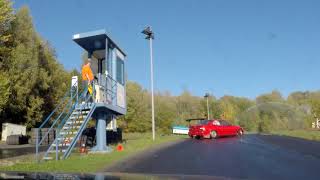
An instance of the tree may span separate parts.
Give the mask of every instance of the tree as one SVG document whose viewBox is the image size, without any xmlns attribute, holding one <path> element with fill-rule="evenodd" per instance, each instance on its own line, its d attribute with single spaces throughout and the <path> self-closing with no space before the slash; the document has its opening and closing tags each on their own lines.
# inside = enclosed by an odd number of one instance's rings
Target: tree
<svg viewBox="0 0 320 180">
<path fill-rule="evenodd" d="M 271 127 L 271 121 L 270 117 L 266 114 L 263 114 L 261 117 L 261 119 L 259 123 L 258 130 L 260 132 L 266 133 L 270 133 L 272 128 Z"/>
<path fill-rule="evenodd" d="M 127 113 L 120 121 L 120 126 L 127 132 L 145 132 L 150 129 L 151 131 L 151 117 L 148 105 L 150 101 L 148 101 L 148 93 L 144 90 L 142 88 L 138 83 L 128 81 L 126 85 L 127 99 Z"/>
<path fill-rule="evenodd" d="M 10 97 L 10 103 L 7 109 L 7 113 L 12 122 L 23 122 L 24 119 L 31 121 L 31 118 L 39 118 L 39 109 L 42 104 L 42 100 L 32 94 L 33 88 L 36 85 L 38 76 L 38 49 L 37 38 L 35 34 L 33 26 L 31 17 L 29 16 L 29 12 L 27 8 L 22 8 L 17 12 L 15 21 L 13 23 L 13 29 L 14 41 L 15 47 L 12 49 L 10 59 L 9 65 L 8 74 L 10 78 L 10 86 L 11 92 Z"/>
<path fill-rule="evenodd" d="M 307 92 L 301 92 L 297 91 L 299 92 L 294 92 L 289 95 L 287 99 L 287 102 L 290 104 L 299 106 L 310 103 L 308 102 L 310 98 L 310 92 L 306 91 Z"/>
<path fill-rule="evenodd" d="M 224 97 L 220 99 L 220 104 L 222 111 L 221 118 L 228 121 L 232 124 L 236 123 L 235 122 L 235 119 L 237 111 L 238 111 L 236 106 L 230 101 L 230 97 L 226 96 L 224 96 Z"/>
<path fill-rule="evenodd" d="M 53 109 L 59 101 L 62 96 L 70 86 L 71 73 L 65 71 L 62 65 L 57 62 L 54 50 L 47 41 L 44 41 L 36 32 L 34 28 L 31 16 L 27 7 L 23 7 L 14 14 L 15 18 L 11 23 L 12 42 L 8 61 L 1 67 L 3 75 L 0 79 L 0 93 L 1 93 L 0 97 L 3 101 L 0 104 L 0 112 L 1 120 L 14 123 L 22 124 L 26 124 L 28 128 L 36 126 L 40 124 L 45 116 L 47 116 Z"/>
<path fill-rule="evenodd" d="M 173 97 L 168 93 L 160 94 L 162 93 L 157 93 L 155 97 L 155 118 L 156 126 L 157 130 L 159 130 L 163 133 L 167 134 L 171 132 L 172 125 L 174 124 L 175 119 L 177 119 L 176 108 L 175 110 L 176 106 Z"/>
<path fill-rule="evenodd" d="M 269 102 L 282 102 L 285 100 L 282 97 L 281 93 L 279 91 L 275 90 L 272 91 L 272 92 L 268 94 L 264 94 L 257 97 L 256 100 L 257 104 L 259 104 Z"/>
<path fill-rule="evenodd" d="M 11 43 L 12 39 L 11 24 L 14 19 L 14 16 L 11 2 L 7 0 L 0 0 L 0 117 L 9 100 L 10 90 L 10 82 L 9 77 L 5 68 L 5 63 L 8 62 L 9 57 L 12 46 Z"/>
<path fill-rule="evenodd" d="M 199 97 L 193 96 L 189 91 L 185 90 L 179 96 L 175 97 L 175 101 L 177 112 L 177 117 L 176 124 L 187 125 L 186 119 L 203 117 L 203 112 L 201 109 L 201 98 Z"/>
<path fill-rule="evenodd" d="M 219 99 L 219 105 L 221 109 L 222 112 L 220 117 L 231 122 L 229 123 L 235 124 L 239 124 L 239 115 L 243 112 L 245 111 L 254 104 L 253 102 L 246 98 L 243 98 L 231 96 L 223 96 L 223 97 Z"/>
<path fill-rule="evenodd" d="M 8 0 L 0 0 L 0 69 L 2 69 L 3 63 L 7 60 L 11 50 L 12 33 L 11 32 L 11 24 L 15 17 L 13 13 L 12 3 Z"/>
<path fill-rule="evenodd" d="M 3 111 L 9 100 L 10 92 L 10 85 L 9 85 L 10 83 L 9 78 L 7 74 L 1 71 L 0 72 L 0 115 L 1 115 Z"/>
<path fill-rule="evenodd" d="M 257 131 L 258 127 L 258 123 L 260 120 L 260 118 L 258 112 L 254 111 L 249 111 L 251 112 L 241 112 L 239 116 L 239 125 L 245 129 L 247 131 Z"/>
</svg>

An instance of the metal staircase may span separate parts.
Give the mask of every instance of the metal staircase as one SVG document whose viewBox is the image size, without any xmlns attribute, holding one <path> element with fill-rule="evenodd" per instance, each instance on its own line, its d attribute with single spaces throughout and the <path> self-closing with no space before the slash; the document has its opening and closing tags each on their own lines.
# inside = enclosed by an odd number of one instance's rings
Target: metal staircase
<svg viewBox="0 0 320 180">
<path fill-rule="evenodd" d="M 46 119 L 38 129 L 37 132 L 36 153 L 38 161 L 44 160 L 59 159 L 65 159 L 69 156 L 76 145 L 78 143 L 82 133 L 90 119 L 96 107 L 96 104 L 90 102 L 90 96 L 87 95 L 87 88 L 78 96 L 78 91 L 76 86 L 72 86 L 70 90 L 66 93 L 64 97 L 56 108 Z M 44 153 L 39 153 L 39 146 L 47 146 L 47 151 Z M 55 134 L 54 140 L 51 136 L 51 142 L 45 143 L 48 139 L 50 134 Z M 47 129 L 45 132 L 41 131 L 45 128 Z"/>
<path fill-rule="evenodd" d="M 79 93 L 76 85 L 72 86 L 67 92 L 56 107 L 43 122 L 40 127 L 36 131 L 36 153 L 37 161 L 56 159 L 56 160 L 68 158 L 75 147 L 80 144 L 79 140 L 93 114 L 96 116 L 98 112 L 104 114 L 122 115 L 126 112 L 124 107 L 119 106 L 117 96 L 118 89 L 120 85 L 112 77 L 108 76 L 101 83 L 102 90 L 93 89 L 93 95 L 88 95 L 88 90 L 86 89 Z M 48 149 L 43 153 L 38 152 L 41 146 L 41 149 Z M 111 120 L 110 118 L 105 120 L 107 125 Z M 98 98 L 96 100 L 92 97 Z"/>
<path fill-rule="evenodd" d="M 64 159 L 68 157 L 77 143 L 91 116 L 95 108 L 95 104 L 92 104 L 88 109 L 84 109 L 78 108 L 74 110 L 66 122 L 61 129 L 57 132 L 55 140 L 51 145 L 42 159 L 47 160 L 53 159 L 54 156 L 57 159 Z"/>
</svg>

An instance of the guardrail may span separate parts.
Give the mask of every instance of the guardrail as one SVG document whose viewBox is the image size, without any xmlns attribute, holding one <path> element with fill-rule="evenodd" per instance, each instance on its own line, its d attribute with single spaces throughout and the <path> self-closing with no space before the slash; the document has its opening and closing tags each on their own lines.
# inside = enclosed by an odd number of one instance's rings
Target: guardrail
<svg viewBox="0 0 320 180">
<path fill-rule="evenodd" d="M 107 101 L 110 101 L 112 105 L 117 105 L 117 81 L 110 76 L 107 76 L 106 79 L 104 87 L 106 96 L 107 97 Z"/>
</svg>

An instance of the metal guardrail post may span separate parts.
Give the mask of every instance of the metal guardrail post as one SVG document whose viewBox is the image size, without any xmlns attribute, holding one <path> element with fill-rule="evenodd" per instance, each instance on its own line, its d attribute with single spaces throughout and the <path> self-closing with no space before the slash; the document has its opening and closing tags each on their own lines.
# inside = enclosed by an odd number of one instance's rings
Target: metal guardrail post
<svg viewBox="0 0 320 180">
<path fill-rule="evenodd" d="M 39 146 L 38 148 L 39 144 L 38 146 L 39 140 L 39 127 L 36 131 L 36 158 L 37 164 L 39 161 L 38 152 L 39 148 L 38 150 Z"/>
<path fill-rule="evenodd" d="M 79 91 L 78 93 L 79 89 L 78 91 L 78 86 L 77 84 L 76 94 L 77 94 L 76 98 L 76 102 L 79 103 L 78 100 L 79 102 L 79 96 L 78 98 L 79 94 L 78 96 Z"/>
<path fill-rule="evenodd" d="M 56 128 L 56 160 L 58 160 L 58 149 L 59 141 L 58 136 L 59 138 L 58 134 L 58 130 Z"/>
<path fill-rule="evenodd" d="M 115 84 L 116 82 L 115 89 L 115 104 L 113 105 L 117 106 L 118 105 L 118 101 L 117 103 L 118 99 L 118 90 L 117 92 L 118 87 L 118 83 L 116 81 Z"/>
</svg>

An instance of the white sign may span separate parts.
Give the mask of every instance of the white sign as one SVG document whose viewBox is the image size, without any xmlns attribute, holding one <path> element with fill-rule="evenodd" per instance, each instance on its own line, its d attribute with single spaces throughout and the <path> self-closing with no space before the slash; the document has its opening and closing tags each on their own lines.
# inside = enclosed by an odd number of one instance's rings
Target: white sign
<svg viewBox="0 0 320 180">
<path fill-rule="evenodd" d="M 71 87 L 78 87 L 78 76 L 73 76 L 72 78 Z"/>
<path fill-rule="evenodd" d="M 80 34 L 75 34 L 74 36 L 73 34 L 73 39 L 78 39 L 80 36 Z"/>
<path fill-rule="evenodd" d="M 183 134 L 187 135 L 189 131 L 188 129 L 177 129 L 173 128 L 173 134 Z"/>
<path fill-rule="evenodd" d="M 123 108 L 125 108 L 125 91 L 124 86 L 119 83 L 117 83 L 117 105 Z"/>
</svg>

